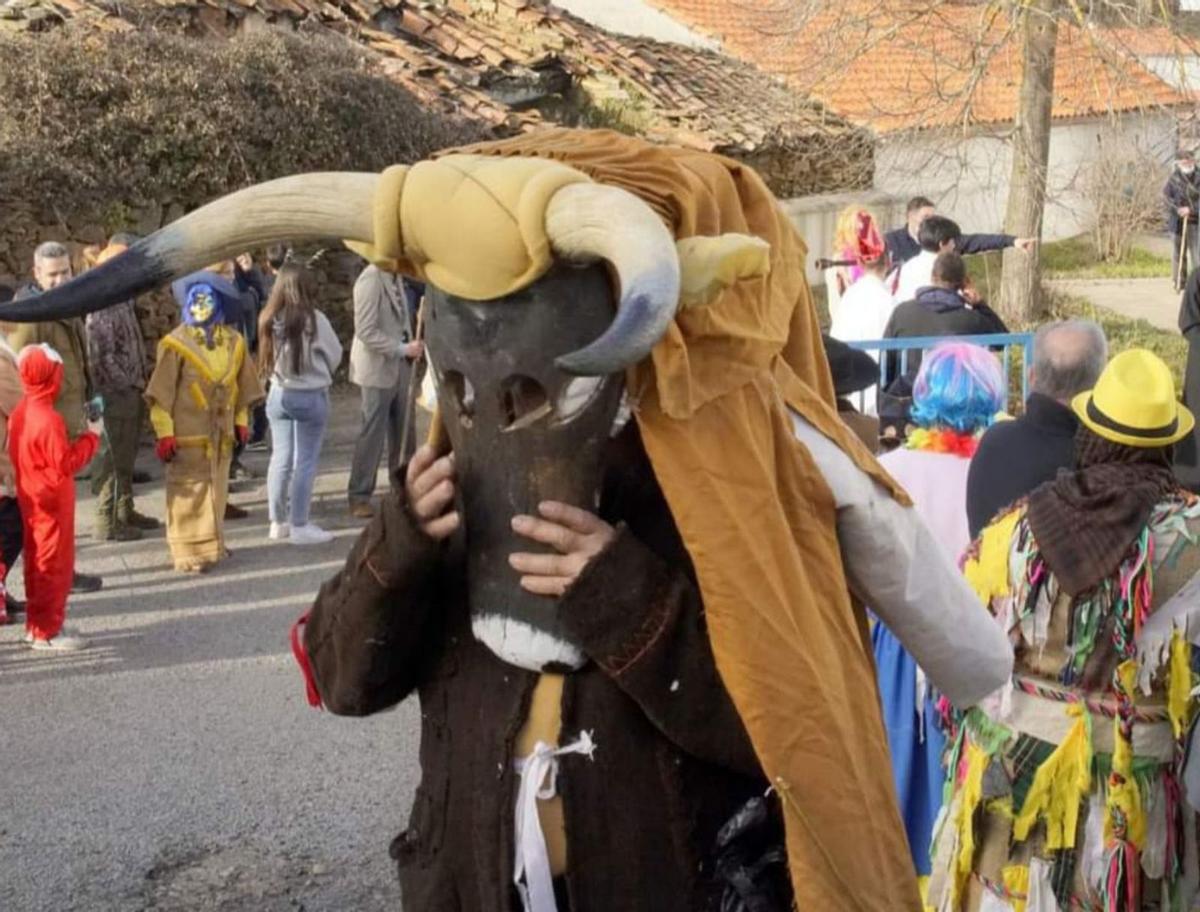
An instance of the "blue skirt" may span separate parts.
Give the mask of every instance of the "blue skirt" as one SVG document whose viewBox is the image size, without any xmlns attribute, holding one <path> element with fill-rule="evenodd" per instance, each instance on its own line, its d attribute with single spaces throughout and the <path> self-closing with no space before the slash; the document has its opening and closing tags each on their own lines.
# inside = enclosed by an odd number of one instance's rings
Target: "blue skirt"
<svg viewBox="0 0 1200 912">
<path fill-rule="evenodd" d="M 942 765 L 945 737 L 935 723 L 937 711 L 927 690 L 923 719 L 917 713 L 917 664 L 886 627 L 876 619 L 872 631 L 872 641 L 878 676 L 883 718 L 892 759 L 892 768 L 900 809 L 918 876 L 929 876 L 931 869 L 929 852 L 934 824 L 942 805 L 944 775 Z"/>
</svg>

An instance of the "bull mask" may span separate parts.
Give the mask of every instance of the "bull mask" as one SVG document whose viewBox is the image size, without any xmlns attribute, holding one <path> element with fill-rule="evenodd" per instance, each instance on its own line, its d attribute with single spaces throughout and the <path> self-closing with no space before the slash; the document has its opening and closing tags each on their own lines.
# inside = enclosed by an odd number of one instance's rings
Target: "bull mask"
<svg viewBox="0 0 1200 912">
<path fill-rule="evenodd" d="M 594 511 L 603 474 L 602 458 L 623 390 L 623 376 L 579 377 L 562 372 L 555 360 L 595 340 L 612 321 L 614 300 L 605 268 L 558 265 L 533 284 L 498 301 L 475 302 L 429 287 L 425 337 L 438 381 L 438 408 L 455 453 L 466 540 L 468 594 L 474 635 L 506 662 L 536 671 L 577 669 L 584 661 L 583 653 L 568 640 L 557 619 L 556 600 L 524 591 L 507 559 L 516 550 L 537 550 L 539 546 L 514 534 L 509 521 L 518 513 L 536 515 L 538 503 L 549 498 Z"/>
</svg>

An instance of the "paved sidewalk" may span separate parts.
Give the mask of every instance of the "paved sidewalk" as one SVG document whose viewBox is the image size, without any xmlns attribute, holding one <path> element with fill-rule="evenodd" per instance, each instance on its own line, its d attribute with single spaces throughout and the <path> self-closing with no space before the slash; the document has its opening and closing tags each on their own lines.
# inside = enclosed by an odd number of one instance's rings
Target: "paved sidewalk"
<svg viewBox="0 0 1200 912">
<path fill-rule="evenodd" d="M 94 647 L 71 657 L 49 657 L 22 647 L 20 626 L 0 627 L 0 795 L 0 908 L 14 912 L 185 910 L 380 912 L 400 908 L 388 843 L 403 827 L 418 776 L 416 704 L 370 719 L 343 719 L 309 708 L 287 641 L 288 627 L 307 607 L 321 582 L 337 570 L 360 527 L 344 514 L 346 474 L 358 420 L 357 395 L 337 394 L 317 488 L 313 520 L 337 532 L 334 544 L 309 549 L 268 542 L 265 494 L 259 489 L 232 497 L 253 514 L 228 526 L 234 557 L 207 576 L 187 577 L 172 572 L 162 532 L 132 545 L 91 542 L 92 500 L 89 494 L 79 507 L 80 569 L 104 575 L 104 591 L 72 600 L 70 618 Z M 138 507 L 161 517 L 165 501 L 160 481 L 139 488 Z M 266 453 L 246 459 L 265 474 Z M 139 464 L 160 473 L 145 450 Z"/>
<path fill-rule="evenodd" d="M 1181 295 L 1175 292 L 1170 278 L 1145 278 L 1137 279 L 1054 280 L 1046 282 L 1047 287 L 1085 298 L 1096 306 L 1108 309 L 1134 319 L 1144 319 L 1156 327 L 1170 331 L 1177 330 L 1177 321 Z"/>
</svg>

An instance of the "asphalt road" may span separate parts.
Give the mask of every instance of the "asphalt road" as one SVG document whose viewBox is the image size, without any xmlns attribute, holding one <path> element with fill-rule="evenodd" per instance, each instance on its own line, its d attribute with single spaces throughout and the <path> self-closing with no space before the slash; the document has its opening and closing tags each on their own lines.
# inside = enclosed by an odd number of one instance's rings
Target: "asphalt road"
<svg viewBox="0 0 1200 912">
<path fill-rule="evenodd" d="M 400 903 L 387 843 L 403 827 L 417 778 L 417 710 L 413 701 L 372 719 L 341 719 L 309 707 L 286 640 L 290 624 L 305 611 L 320 583 L 337 569 L 362 525 L 347 518 L 344 495 L 350 452 L 357 426 L 357 399 L 353 393 L 337 395 L 314 503 L 314 520 L 337 533 L 334 544 L 303 548 L 267 541 L 265 490 L 256 482 L 232 500 L 251 509 L 251 518 L 227 525 L 233 557 L 208 576 L 187 577 L 172 572 L 162 532 L 134 544 L 98 543 L 90 539 L 93 511 L 88 484 L 80 483 L 78 568 L 104 576 L 104 591 L 72 598 L 68 621 L 92 641 L 92 649 L 72 656 L 49 656 L 24 649 L 18 624 L 0 628 L 0 907 L 8 912 L 142 910 L 399 910 Z M 161 518 L 165 504 L 161 480 L 138 488 L 138 508 Z M 265 476 L 266 453 L 246 459 Z M 138 464 L 160 475 L 147 449 Z M 20 594 L 20 564 L 12 586 Z"/>
</svg>

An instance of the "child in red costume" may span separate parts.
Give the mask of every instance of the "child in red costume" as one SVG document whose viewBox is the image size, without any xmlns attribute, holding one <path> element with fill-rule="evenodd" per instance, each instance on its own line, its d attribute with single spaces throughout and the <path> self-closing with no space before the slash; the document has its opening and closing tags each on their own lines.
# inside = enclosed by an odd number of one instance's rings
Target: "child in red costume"
<svg viewBox="0 0 1200 912">
<path fill-rule="evenodd" d="M 17 494 L 23 517 L 26 549 L 24 562 L 27 603 L 27 640 L 34 649 L 73 650 L 84 648 L 86 641 L 63 633 L 66 603 L 72 584 L 75 550 L 75 474 L 97 453 L 101 423 L 91 421 L 86 432 L 73 442 L 69 441 L 64 419 L 53 409 L 63 381 L 63 361 L 56 351 L 45 344 L 26 346 L 18 355 L 18 367 L 25 395 L 9 417 L 9 453 L 15 470 Z"/>
</svg>

